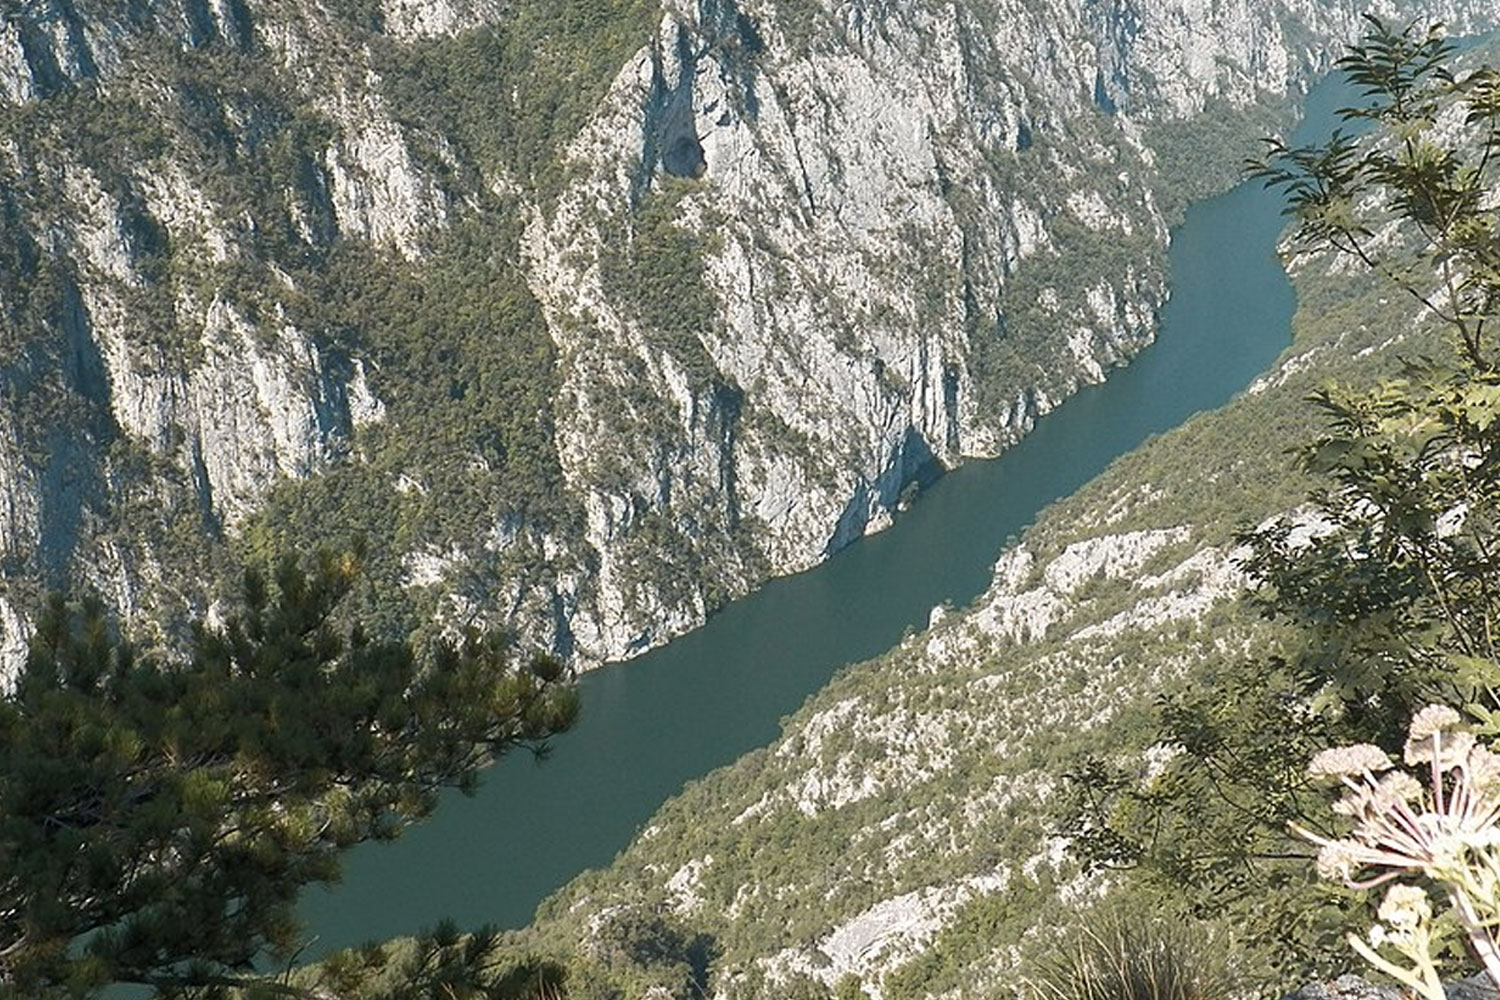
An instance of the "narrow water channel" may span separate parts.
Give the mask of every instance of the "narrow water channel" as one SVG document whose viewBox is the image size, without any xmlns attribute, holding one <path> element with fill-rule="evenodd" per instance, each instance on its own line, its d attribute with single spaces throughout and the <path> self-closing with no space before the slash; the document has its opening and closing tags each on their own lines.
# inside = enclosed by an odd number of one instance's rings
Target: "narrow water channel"
<svg viewBox="0 0 1500 1000">
<path fill-rule="evenodd" d="M 1268 367 L 1289 342 L 1294 294 L 1273 253 L 1282 224 L 1279 195 L 1249 184 L 1192 207 L 1171 243 L 1172 297 L 1162 314 L 1157 343 L 1101 386 L 1085 389 L 1039 423 L 1034 432 L 999 460 L 972 463 L 942 478 L 892 527 L 849 548 L 812 571 L 776 581 L 724 610 L 702 628 L 636 660 L 595 671 L 581 678 L 582 720 L 541 766 L 524 756 L 508 758 L 489 771 L 477 797 L 447 796 L 433 819 L 391 844 L 365 845 L 348 857 L 341 886 L 310 890 L 300 912 L 316 941 L 305 958 L 369 940 L 411 934 L 448 916 L 462 927 L 526 925 L 540 901 L 584 869 L 607 864 L 665 799 L 690 780 L 776 738 L 780 721 L 847 663 L 871 657 L 893 646 L 907 629 L 923 627 L 934 604 L 967 604 L 987 587 L 995 557 L 1050 502 L 1071 492 L 1151 435 L 1170 429 L 1196 412 L 1222 405 Z M 1297 142 L 1325 137 L 1347 90 L 1325 83 L 1311 94 Z"/>
</svg>

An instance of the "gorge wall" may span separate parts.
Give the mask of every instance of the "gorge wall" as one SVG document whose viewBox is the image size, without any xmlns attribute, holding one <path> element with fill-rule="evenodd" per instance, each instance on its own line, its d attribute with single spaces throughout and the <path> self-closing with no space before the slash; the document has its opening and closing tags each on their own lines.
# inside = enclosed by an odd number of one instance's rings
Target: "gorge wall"
<svg viewBox="0 0 1500 1000">
<path fill-rule="evenodd" d="M 1171 760 L 1223 740 L 1221 723 L 1255 702 L 1252 691 L 1307 642 L 1296 628 L 1268 618 L 1248 562 L 1243 530 L 1291 517 L 1290 550 L 1330 528 L 1305 501 L 1328 480 L 1294 462 L 1287 446 L 1328 434 L 1328 423 L 1307 399 L 1329 381 L 1361 389 L 1395 377 L 1411 356 L 1448 357 L 1445 336 L 1381 280 L 1361 280 L 1339 258 L 1303 257 L 1294 278 L 1302 301 L 1291 348 L 1230 404 L 1197 415 L 1118 458 L 1080 490 L 1046 508 L 997 559 L 988 587 L 971 605 L 933 607 L 928 624 L 873 659 L 850 664 L 783 721 L 776 740 L 690 782 L 651 816 L 607 867 L 582 873 L 544 902 L 516 947 L 573 956 L 578 981 L 606 983 L 624 996 L 905 1000 L 1031 996 L 1059 984 L 1080 933 L 1148 932 L 1150 917 L 1172 913 L 1195 891 L 1194 925 L 1243 977 L 1235 988 L 1245 996 L 1281 997 L 1314 960 L 1330 971 L 1350 968 L 1341 929 L 1324 936 L 1308 929 L 1306 896 L 1289 907 L 1270 898 L 1312 876 L 1311 858 L 1274 849 L 1260 857 L 1266 867 L 1198 882 L 1201 871 L 1131 862 L 1128 843 L 1102 863 L 1089 849 L 1103 802 L 1122 828 L 1193 863 L 1225 864 L 1193 817 L 1115 796 L 1123 787 L 1169 798 L 1182 792 L 1164 772 Z M 1229 810 L 1233 830 L 1269 825 L 1222 771 L 1193 791 Z M 1212 706 L 1188 737 L 1171 712 L 1198 699 Z M 1133 943 L 1100 952 L 1128 965 L 1146 949 Z M 1159 951 L 1187 964 L 1193 948 L 1179 937 Z M 1286 938 L 1298 939 L 1312 955 L 1289 956 Z"/>
<path fill-rule="evenodd" d="M 628 656 L 696 625 L 715 607 L 773 575 L 803 569 L 889 519 L 911 483 L 935 469 L 1000 451 L 1056 403 L 1148 344 L 1165 288 L 1165 241 L 1184 194 L 1174 172 L 1218 122 L 1257 122 L 1356 33 L 1365 2 L 971 0 L 893 4 L 875 0 L 686 0 L 510 4 L 477 0 L 4 0 L 0 27 L 0 659 L 14 667 L 41 591 L 67 583 L 99 590 L 135 630 L 172 632 L 188 615 L 211 613 L 239 562 L 364 536 L 370 547 L 365 606 L 386 627 L 502 624 L 585 665 Z M 1492 17 L 1483 2 L 1377 4 L 1386 16 L 1443 19 L 1459 31 Z"/>
</svg>

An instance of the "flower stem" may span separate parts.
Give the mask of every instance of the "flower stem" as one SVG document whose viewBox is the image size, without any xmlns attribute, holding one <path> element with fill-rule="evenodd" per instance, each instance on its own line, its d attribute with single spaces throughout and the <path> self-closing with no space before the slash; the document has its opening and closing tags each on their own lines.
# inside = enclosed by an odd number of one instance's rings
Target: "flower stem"
<svg viewBox="0 0 1500 1000">
<path fill-rule="evenodd" d="M 1427 1000 L 1447 1000 L 1446 992 L 1440 980 L 1430 974 L 1424 974 L 1420 979 L 1412 970 L 1403 968 L 1381 956 L 1357 935 L 1350 932 L 1347 939 L 1350 946 L 1372 965 L 1408 986 Z M 1422 971 L 1426 973 L 1430 970 L 1430 966 Z"/>
<path fill-rule="evenodd" d="M 1487 974 L 1496 987 L 1500 989 L 1500 949 L 1490 934 L 1483 921 L 1476 912 L 1472 901 L 1467 894 L 1456 888 L 1450 888 L 1448 892 L 1450 900 L 1462 919 L 1472 948 L 1483 964 Z"/>
</svg>

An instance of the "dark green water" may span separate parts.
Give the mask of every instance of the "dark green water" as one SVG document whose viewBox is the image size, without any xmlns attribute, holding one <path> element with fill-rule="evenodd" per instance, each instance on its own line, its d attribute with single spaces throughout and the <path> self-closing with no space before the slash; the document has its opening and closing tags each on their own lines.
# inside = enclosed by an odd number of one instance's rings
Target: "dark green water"
<svg viewBox="0 0 1500 1000">
<path fill-rule="evenodd" d="M 462 926 L 523 926 L 542 899 L 584 869 L 607 864 L 664 800 L 689 781 L 777 737 L 780 718 L 796 709 L 840 667 L 890 649 L 908 628 L 923 628 L 934 604 L 967 604 L 985 589 L 997 554 L 1046 504 L 1077 489 L 1116 457 L 1201 410 L 1220 406 L 1268 367 L 1289 342 L 1294 294 L 1273 253 L 1282 222 L 1279 197 L 1253 184 L 1191 207 L 1170 248 L 1174 293 L 1161 318 L 1158 342 L 1102 386 L 1085 389 L 1041 422 L 1032 434 L 997 461 L 972 463 L 944 477 L 888 530 L 854 545 L 811 572 L 774 582 L 726 609 L 704 627 L 636 660 L 587 674 L 580 682 L 584 709 L 579 728 L 557 741 L 554 757 L 540 766 L 527 757 L 510 758 L 491 769 L 477 798 L 447 797 L 434 819 L 392 844 L 364 846 L 347 860 L 343 885 L 310 891 L 300 911 L 316 941 L 306 957 L 369 940 L 410 934 L 450 916 Z M 1349 95 L 1325 83 L 1311 95 L 1297 142 L 1322 137 L 1332 128 L 1332 110 Z"/>
</svg>

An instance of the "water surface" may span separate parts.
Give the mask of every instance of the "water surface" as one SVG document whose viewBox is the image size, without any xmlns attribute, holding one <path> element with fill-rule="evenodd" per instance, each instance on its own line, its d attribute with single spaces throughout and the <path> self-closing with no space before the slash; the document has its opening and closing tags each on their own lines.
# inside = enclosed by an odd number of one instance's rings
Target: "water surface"
<svg viewBox="0 0 1500 1000">
<path fill-rule="evenodd" d="M 1283 222 L 1278 195 L 1249 184 L 1191 207 L 1171 244 L 1172 296 L 1162 314 L 1157 343 L 1101 386 L 1086 388 L 1040 422 L 1035 431 L 998 460 L 971 463 L 944 477 L 890 528 L 845 550 L 813 571 L 773 582 L 725 609 L 702 628 L 626 664 L 606 667 L 581 678 L 582 718 L 541 766 L 524 756 L 508 758 L 489 771 L 477 798 L 448 795 L 433 819 L 391 844 L 362 846 L 347 858 L 343 885 L 309 891 L 300 911 L 316 941 L 307 954 L 412 933 L 450 916 L 461 926 L 527 924 L 539 902 L 585 868 L 606 865 L 663 802 L 690 780 L 776 738 L 780 722 L 843 665 L 877 655 L 897 643 L 907 629 L 924 627 L 934 604 L 966 605 L 986 588 L 996 556 L 1049 503 L 1074 491 L 1119 456 L 1200 411 L 1222 405 L 1268 367 L 1288 344 L 1295 296 L 1273 252 Z M 1348 91 L 1325 84 L 1311 94 L 1297 143 L 1324 136 Z"/>
</svg>

